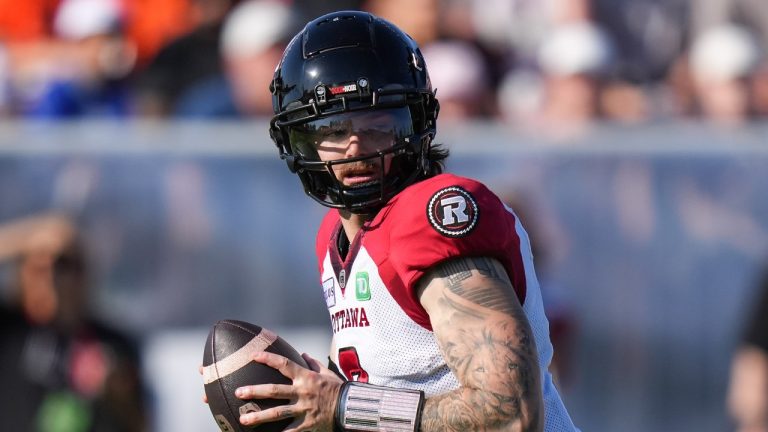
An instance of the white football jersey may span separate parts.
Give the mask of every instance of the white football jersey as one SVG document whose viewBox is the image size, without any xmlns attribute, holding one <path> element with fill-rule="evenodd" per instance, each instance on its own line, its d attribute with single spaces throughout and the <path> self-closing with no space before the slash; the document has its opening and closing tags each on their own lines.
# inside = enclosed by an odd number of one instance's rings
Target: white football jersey
<svg viewBox="0 0 768 432">
<path fill-rule="evenodd" d="M 443 358 L 426 312 L 416 296 L 416 285 L 421 276 L 436 264 L 448 258 L 463 256 L 485 256 L 495 258 L 505 267 L 533 331 L 541 369 L 545 412 L 545 431 L 571 431 L 576 430 L 553 383 L 548 368 L 552 356 L 549 329 L 533 264 L 528 236 L 515 215 L 499 198 L 479 182 L 449 174 L 441 174 L 408 187 L 389 202 L 352 240 L 345 261 L 339 256 L 338 237 L 342 229 L 338 211 L 330 210 L 322 222 L 318 235 L 316 246 L 324 295 L 330 315 L 335 347 L 331 357 L 348 379 L 379 385 L 422 390 L 429 397 L 459 388 L 459 382 Z"/>
</svg>

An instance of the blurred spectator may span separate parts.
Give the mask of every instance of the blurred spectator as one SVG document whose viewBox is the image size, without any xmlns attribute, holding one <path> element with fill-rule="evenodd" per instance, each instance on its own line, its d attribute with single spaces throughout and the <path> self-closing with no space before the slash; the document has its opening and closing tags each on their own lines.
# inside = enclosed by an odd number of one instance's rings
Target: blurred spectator
<svg viewBox="0 0 768 432">
<path fill-rule="evenodd" d="M 448 84 L 439 85 L 446 113 L 458 107 L 462 118 L 501 118 L 537 131 L 542 123 L 554 124 L 553 132 L 568 137 L 595 120 L 633 123 L 663 118 L 700 117 L 727 125 L 768 116 L 768 62 L 756 62 L 745 72 L 715 84 L 700 75 L 711 68 L 696 66 L 708 56 L 693 53 L 714 50 L 701 48 L 718 27 L 737 25 L 747 30 L 758 54 L 764 54 L 768 41 L 768 3 L 761 0 L 716 0 L 701 2 L 682 0 L 333 0 L 319 2 L 308 0 L 32 0 L 20 2 L 0 0 L 0 42 L 5 46 L 7 91 L 0 90 L 0 114 L 53 118 L 110 115 L 233 117 L 269 114 L 270 108 L 264 104 L 265 91 L 254 84 L 274 64 L 273 47 L 286 44 L 285 37 L 274 32 L 283 26 L 287 9 L 293 22 L 302 22 L 332 10 L 363 8 L 395 23 L 417 40 L 426 52 L 429 44 L 438 42 L 439 66 L 429 68 L 435 80 L 483 76 L 480 91 L 470 92 Z M 232 20 L 229 41 L 221 40 L 225 19 L 240 2 L 273 4 L 259 13 L 256 7 L 242 9 L 240 19 Z M 596 69 L 566 72 L 557 69 L 579 57 L 582 62 L 598 52 L 609 56 L 591 61 L 607 61 Z M 727 50 L 720 63 L 730 63 L 743 48 Z M 441 65 L 462 62 L 462 68 Z"/>
<path fill-rule="evenodd" d="M 3 329 L 0 347 L 0 374 L 3 384 L 0 394 L 0 417 L 15 430 L 49 432 L 122 432 L 145 430 L 146 419 L 137 345 L 119 331 L 105 326 L 89 314 L 88 260 L 75 228 L 66 218 L 50 215 L 12 222 L 0 227 L 0 257 L 14 261 L 16 270 L 16 305 L 0 314 Z"/>
<path fill-rule="evenodd" d="M 709 0 L 707 1 L 691 1 L 691 11 L 692 33 L 695 38 L 714 27 L 718 27 L 729 23 L 733 23 L 750 29 L 755 35 L 761 46 L 768 46 L 768 2 L 761 0 Z"/>
<path fill-rule="evenodd" d="M 127 19 L 125 31 L 136 47 L 137 57 L 137 68 L 142 69 L 156 54 L 164 45 L 195 27 L 200 18 L 192 4 L 192 0 L 123 0 L 123 5 Z"/>
<path fill-rule="evenodd" d="M 283 3 L 273 0 L 247 0 L 237 6 L 224 22 L 220 44 L 223 67 L 223 72 L 200 82 L 193 86 L 179 99 L 176 114 L 183 116 L 201 116 L 210 117 L 233 116 L 268 116 L 272 114 L 272 101 L 268 86 L 283 50 L 290 38 L 297 31 L 295 27 L 298 23 L 291 8 Z"/>
<path fill-rule="evenodd" d="M 614 47 L 614 56 L 611 77 L 604 85 L 600 95 L 600 105 L 603 119 L 632 123 L 682 115 L 690 110 L 692 99 L 685 70 L 678 60 L 685 51 L 689 29 L 689 12 L 691 3 L 697 3 L 689 0 L 592 0 L 593 19 L 611 36 Z"/>
<path fill-rule="evenodd" d="M 758 66 L 763 60 L 762 50 L 752 33 L 745 27 L 729 24 L 710 28 L 699 35 L 693 42 L 690 53 L 689 64 L 696 100 L 704 117 L 720 124 L 733 125 L 741 124 L 752 116 L 752 107 L 750 91 L 750 82 Z"/>
<path fill-rule="evenodd" d="M 179 101 L 193 87 L 207 80 L 222 76 L 220 45 L 221 32 L 224 19 L 232 8 L 240 0 L 190 0 L 191 12 L 195 17 L 195 28 L 164 46 L 138 76 L 135 90 L 135 109 L 140 116 L 161 117 L 172 115 L 177 111 Z"/>
<path fill-rule="evenodd" d="M 543 42 L 552 32 L 556 26 L 586 21 L 590 20 L 591 0 L 462 0 L 469 2 L 470 19 L 464 21 L 470 21 L 477 39 L 484 45 L 500 49 L 500 47 L 508 47 L 518 68 L 535 66 L 540 48 Z"/>
<path fill-rule="evenodd" d="M 471 0 L 470 20 L 479 40 L 484 44 L 501 49 L 513 47 L 516 57 L 524 59 L 532 59 L 541 41 L 550 29 L 552 23 L 550 10 L 553 6 L 553 0 Z"/>
<path fill-rule="evenodd" d="M 423 46 L 439 38 L 439 8 L 440 0 L 365 0 L 362 4 L 362 9 L 393 23 L 414 39 L 419 46 Z"/>
<path fill-rule="evenodd" d="M 599 100 L 601 85 L 609 74 L 614 56 L 612 39 L 591 21 L 577 21 L 572 23 L 559 25 L 540 45 L 537 60 L 541 76 L 530 70 L 513 70 L 502 85 L 500 92 L 501 109 L 505 118 L 517 124 L 537 129 L 542 125 L 549 125 L 552 133 L 569 135 L 589 124 L 597 117 L 600 111 Z"/>
<path fill-rule="evenodd" d="M 51 20 L 61 0 L 26 0 L 21 2 L 14 0 L 0 0 L 0 40 L 8 42 L 34 42 L 51 37 Z"/>
<path fill-rule="evenodd" d="M 684 51 L 671 65 L 667 75 L 664 79 L 662 86 L 664 90 L 665 102 L 662 106 L 662 114 L 674 119 L 688 119 L 697 116 L 697 99 L 695 86 L 691 74 L 691 68 L 688 59 L 688 51 Z"/>
<path fill-rule="evenodd" d="M 597 96 L 599 89 L 600 79 L 607 75 L 614 54 L 612 41 L 607 34 L 594 24 L 586 21 L 560 26 L 545 40 L 540 50 L 538 59 L 546 80 L 546 94 L 542 110 L 545 117 L 553 122 L 576 123 L 587 121 L 595 117 L 598 111 Z"/>
<path fill-rule="evenodd" d="M 128 114 L 128 97 L 126 79 L 135 63 L 135 48 L 123 33 L 124 15 L 119 0 L 62 0 L 53 20 L 53 31 L 59 40 L 30 47 L 27 51 L 23 45 L 14 52 L 29 51 L 11 58 L 20 64 L 12 69 L 12 97 L 20 114 L 36 117 L 56 118 L 89 115 L 105 115 L 120 116 Z"/>
<path fill-rule="evenodd" d="M 736 431 L 741 432 L 763 432 L 768 430 L 768 271 L 766 271 L 758 286 L 756 301 L 748 316 L 746 331 L 743 338 L 740 342 L 732 361 L 730 383 L 727 400 L 728 410 L 736 424 Z"/>
<path fill-rule="evenodd" d="M 429 69 L 433 88 L 437 90 L 440 103 L 440 115 L 442 120 L 467 119 L 482 117 L 490 117 L 495 114 L 494 88 L 491 76 L 487 68 L 482 53 L 472 44 L 458 40 L 435 42 L 428 44 L 421 49 Z"/>
<path fill-rule="evenodd" d="M 598 103 L 601 119 L 605 121 L 613 121 L 625 124 L 639 123 L 650 119 L 655 114 L 651 111 L 658 106 L 652 106 L 653 95 L 646 89 L 629 81 L 616 78 L 607 80 L 603 84 L 598 97 Z"/>
<path fill-rule="evenodd" d="M 651 85 L 662 81 L 675 61 L 684 49 L 689 27 L 689 9 L 691 4 L 710 2 L 683 0 L 592 0 L 594 18 L 613 38 L 616 51 L 615 66 L 618 77 L 629 82 Z"/>
</svg>

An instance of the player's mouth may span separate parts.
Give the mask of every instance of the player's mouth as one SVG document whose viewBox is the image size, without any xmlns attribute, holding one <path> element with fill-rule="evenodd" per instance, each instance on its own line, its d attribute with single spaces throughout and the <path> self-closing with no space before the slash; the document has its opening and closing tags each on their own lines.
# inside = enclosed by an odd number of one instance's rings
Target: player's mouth
<svg viewBox="0 0 768 432">
<path fill-rule="evenodd" d="M 379 181 L 379 177 L 380 175 L 379 170 L 373 167 L 361 167 L 347 170 L 341 174 L 341 181 L 346 186 L 360 186 Z"/>
<path fill-rule="evenodd" d="M 350 175 L 343 177 L 343 184 L 346 186 L 360 186 L 378 181 L 379 177 L 377 173 L 364 174 L 360 174 Z"/>
</svg>

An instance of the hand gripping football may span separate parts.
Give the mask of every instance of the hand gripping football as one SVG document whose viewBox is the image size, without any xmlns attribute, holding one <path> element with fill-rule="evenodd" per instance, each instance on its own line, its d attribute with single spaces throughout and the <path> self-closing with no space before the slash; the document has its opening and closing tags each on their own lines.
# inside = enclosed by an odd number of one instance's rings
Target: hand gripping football
<svg viewBox="0 0 768 432">
<path fill-rule="evenodd" d="M 261 410 L 288 403 L 286 400 L 268 399 L 241 400 L 235 396 L 235 390 L 242 386 L 272 383 L 279 384 L 291 384 L 291 380 L 274 369 L 251 360 L 253 354 L 261 351 L 265 351 L 281 355 L 304 367 L 309 368 L 304 360 L 297 351 L 274 332 L 249 323 L 233 320 L 223 320 L 217 322 L 210 330 L 205 346 L 203 358 L 203 375 L 205 392 L 209 406 L 216 422 L 223 432 L 246 431 L 270 432 L 283 430 L 291 423 L 290 419 L 264 424 L 257 427 L 246 427 L 239 423 L 240 414 Z"/>
</svg>

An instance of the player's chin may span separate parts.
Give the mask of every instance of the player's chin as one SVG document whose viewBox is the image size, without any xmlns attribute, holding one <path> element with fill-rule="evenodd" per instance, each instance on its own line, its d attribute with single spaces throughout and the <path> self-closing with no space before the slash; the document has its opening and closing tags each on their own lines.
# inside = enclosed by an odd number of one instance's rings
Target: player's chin
<svg viewBox="0 0 768 432">
<path fill-rule="evenodd" d="M 349 182 L 351 183 L 344 182 L 344 187 L 351 190 L 360 189 L 367 189 L 373 187 L 379 187 L 380 182 L 376 179 L 377 180 L 373 180 L 362 182 Z"/>
</svg>

